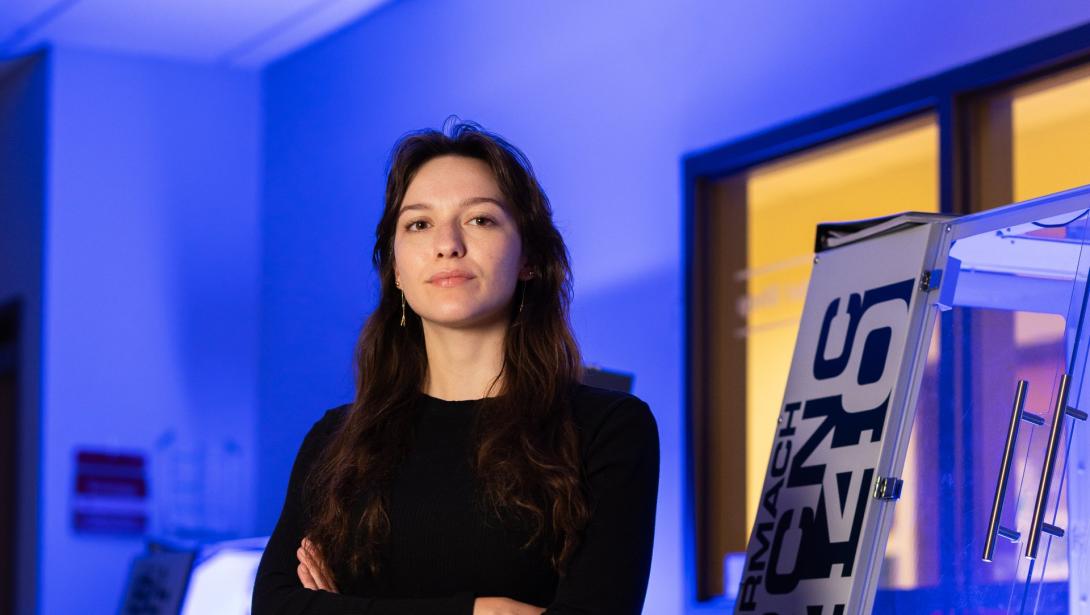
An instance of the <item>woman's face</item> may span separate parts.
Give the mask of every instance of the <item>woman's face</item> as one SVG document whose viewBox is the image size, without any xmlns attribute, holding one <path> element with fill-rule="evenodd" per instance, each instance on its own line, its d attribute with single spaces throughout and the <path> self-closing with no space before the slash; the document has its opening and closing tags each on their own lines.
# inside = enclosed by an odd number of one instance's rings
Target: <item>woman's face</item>
<svg viewBox="0 0 1090 615">
<path fill-rule="evenodd" d="M 514 218 L 508 213 L 502 193 L 488 165 L 479 159 L 448 155 L 432 159 L 420 167 L 408 188 L 400 206 L 394 243 L 394 272 L 409 305 L 426 323 L 454 328 L 464 328 L 488 325 L 506 319 L 517 281 L 530 277 L 521 251 L 521 238 Z"/>
</svg>

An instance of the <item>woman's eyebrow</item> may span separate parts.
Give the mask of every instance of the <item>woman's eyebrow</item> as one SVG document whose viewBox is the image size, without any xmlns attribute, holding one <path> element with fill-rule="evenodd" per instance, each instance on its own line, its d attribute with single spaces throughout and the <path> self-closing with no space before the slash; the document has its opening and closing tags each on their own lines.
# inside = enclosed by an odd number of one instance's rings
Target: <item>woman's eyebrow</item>
<svg viewBox="0 0 1090 615">
<path fill-rule="evenodd" d="M 503 208 L 504 204 L 500 200 L 490 197 L 485 197 L 480 196 L 476 197 L 471 197 L 466 199 L 459 204 L 460 207 L 465 207 L 477 204 L 486 203 L 491 203 Z M 407 211 L 414 210 L 429 210 L 432 208 L 430 204 L 424 203 L 413 203 L 415 204 L 406 205 L 401 208 L 399 212 L 399 216 Z"/>
</svg>

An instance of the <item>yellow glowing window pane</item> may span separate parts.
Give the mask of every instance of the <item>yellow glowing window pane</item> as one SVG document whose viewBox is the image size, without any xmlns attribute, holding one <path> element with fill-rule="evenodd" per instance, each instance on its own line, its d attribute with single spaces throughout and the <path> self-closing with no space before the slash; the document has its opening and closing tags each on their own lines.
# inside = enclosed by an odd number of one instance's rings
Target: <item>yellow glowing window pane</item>
<svg viewBox="0 0 1090 615">
<path fill-rule="evenodd" d="M 1019 89 L 1015 92 L 1012 105 L 1013 177 L 1014 199 L 1020 201 L 1090 183 L 1090 72 L 1086 68 Z"/>
<path fill-rule="evenodd" d="M 938 127 L 930 115 L 816 149 L 751 171 L 747 180 L 748 269 L 739 273 L 747 282 L 746 421 L 746 516 L 750 524 L 755 516 L 789 368 L 811 268 L 816 224 L 823 222 L 858 220 L 908 211 L 938 212 Z"/>
</svg>

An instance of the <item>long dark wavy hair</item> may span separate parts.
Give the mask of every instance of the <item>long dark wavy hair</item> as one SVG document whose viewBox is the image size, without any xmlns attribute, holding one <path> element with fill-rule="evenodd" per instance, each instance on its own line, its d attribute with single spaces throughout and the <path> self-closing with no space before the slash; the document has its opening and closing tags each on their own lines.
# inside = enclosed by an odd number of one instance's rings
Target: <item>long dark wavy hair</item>
<svg viewBox="0 0 1090 615">
<path fill-rule="evenodd" d="M 306 532 L 335 571 L 351 575 L 378 574 L 391 523 L 388 514 L 390 480 L 411 441 L 414 410 L 421 398 L 428 367 L 421 319 L 410 311 L 405 328 L 401 326 L 401 292 L 395 287 L 393 247 L 399 209 L 408 187 L 418 170 L 432 158 L 451 155 L 480 159 L 489 166 L 516 221 L 532 278 L 518 283 L 511 301 L 498 396 L 482 399 L 475 416 L 473 457 L 481 512 L 529 529 L 530 538 L 522 548 L 540 547 L 561 576 L 590 515 L 571 403 L 571 390 L 582 378 L 582 360 L 567 317 L 572 293 L 569 257 L 563 240 L 552 220 L 551 206 L 526 157 L 510 143 L 472 123 L 451 120 L 442 131 L 424 130 L 403 136 L 392 151 L 387 178 L 384 213 L 377 227 L 372 259 L 381 283 L 380 301 L 362 329 L 355 353 L 357 393 L 344 421 L 319 458 L 305 485 L 309 524 Z"/>
</svg>

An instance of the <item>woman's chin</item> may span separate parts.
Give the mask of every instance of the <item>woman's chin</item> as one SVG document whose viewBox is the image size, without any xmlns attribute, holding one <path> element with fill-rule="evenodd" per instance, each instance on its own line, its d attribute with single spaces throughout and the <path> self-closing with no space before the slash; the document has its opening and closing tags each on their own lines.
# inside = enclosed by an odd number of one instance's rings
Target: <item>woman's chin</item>
<svg viewBox="0 0 1090 615">
<path fill-rule="evenodd" d="M 469 311 L 463 309 L 446 311 L 426 316 L 422 315 L 423 320 L 427 321 L 431 326 L 452 329 L 468 329 L 490 327 L 503 322 L 505 318 L 502 311 L 497 312 Z"/>
</svg>

